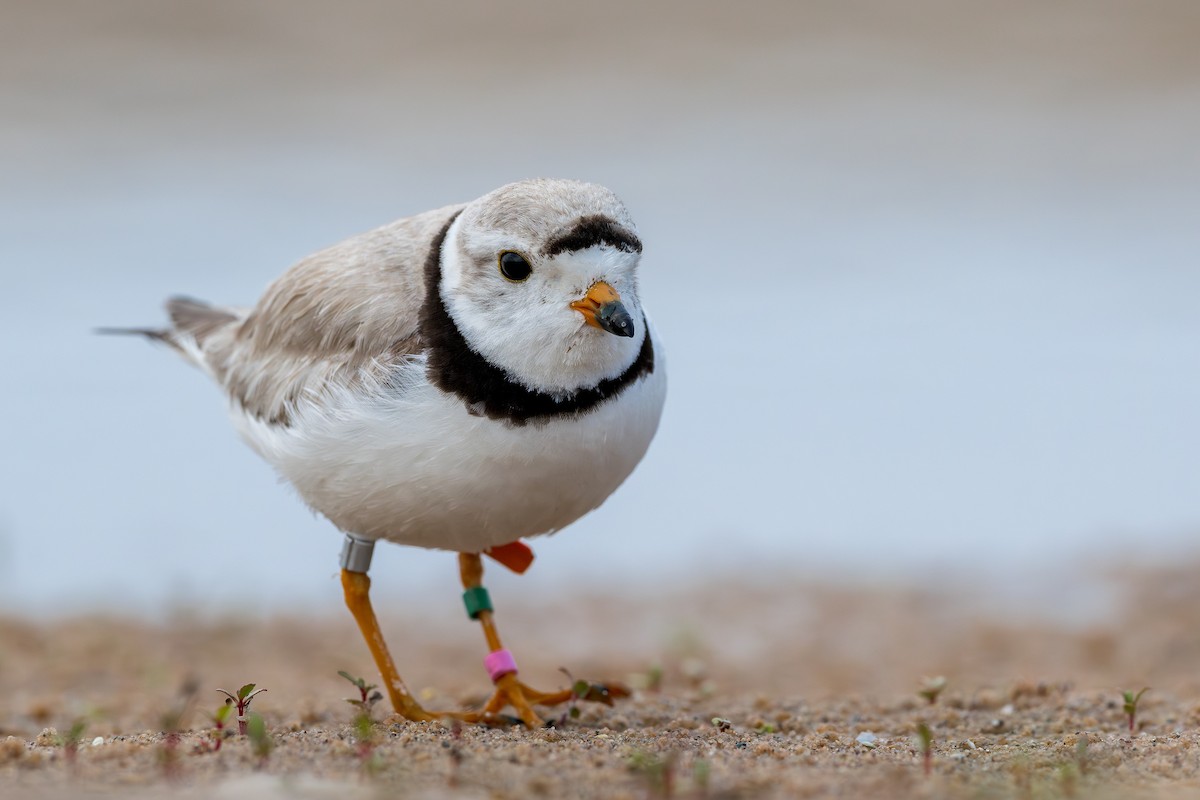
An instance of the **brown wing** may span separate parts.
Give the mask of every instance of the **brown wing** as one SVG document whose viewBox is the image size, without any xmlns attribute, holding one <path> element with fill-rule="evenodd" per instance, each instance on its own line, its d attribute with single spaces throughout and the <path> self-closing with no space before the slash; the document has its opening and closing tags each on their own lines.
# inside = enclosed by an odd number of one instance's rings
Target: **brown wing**
<svg viewBox="0 0 1200 800">
<path fill-rule="evenodd" d="M 421 350 L 418 325 L 424 294 L 423 268 L 433 236 L 461 206 L 452 206 L 410 217 L 344 241 L 300 261 L 270 285 L 256 306 L 249 313 L 204 306 L 193 301 L 173 301 L 169 306 L 178 333 L 194 340 L 202 363 L 248 413 L 272 423 L 287 424 L 296 403 L 305 396 L 317 396 L 332 384 L 349 385 L 382 371 Z"/>
</svg>

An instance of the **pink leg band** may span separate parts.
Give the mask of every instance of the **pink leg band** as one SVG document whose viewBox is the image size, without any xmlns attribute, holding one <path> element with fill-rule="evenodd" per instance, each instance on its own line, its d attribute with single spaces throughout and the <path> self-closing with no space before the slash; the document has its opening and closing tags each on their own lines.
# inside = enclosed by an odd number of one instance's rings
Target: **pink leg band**
<svg viewBox="0 0 1200 800">
<path fill-rule="evenodd" d="M 519 672 L 514 658 L 510 651 L 505 648 L 488 654 L 484 661 L 485 667 L 494 683 L 505 675 Z"/>
</svg>

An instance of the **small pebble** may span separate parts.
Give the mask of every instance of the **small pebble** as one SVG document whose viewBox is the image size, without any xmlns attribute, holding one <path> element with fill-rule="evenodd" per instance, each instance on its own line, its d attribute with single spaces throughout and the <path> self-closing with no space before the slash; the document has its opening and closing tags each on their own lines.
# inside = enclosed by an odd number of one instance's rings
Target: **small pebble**
<svg viewBox="0 0 1200 800">
<path fill-rule="evenodd" d="M 23 740 L 13 736 L 9 736 L 0 743 L 0 763 L 18 760 L 22 758 L 26 753 L 26 744 Z"/>
</svg>

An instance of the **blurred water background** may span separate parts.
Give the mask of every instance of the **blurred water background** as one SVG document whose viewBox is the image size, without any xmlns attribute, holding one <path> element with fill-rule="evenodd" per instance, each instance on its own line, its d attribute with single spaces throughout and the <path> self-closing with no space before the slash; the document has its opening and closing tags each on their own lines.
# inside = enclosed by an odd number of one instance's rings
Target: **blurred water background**
<svg viewBox="0 0 1200 800">
<path fill-rule="evenodd" d="M 105 608 L 154 614 L 165 608 L 338 610 L 337 532 L 311 514 L 231 432 L 218 391 L 169 352 L 142 342 L 93 336 L 93 326 L 158 324 L 168 294 L 247 304 L 287 265 L 320 247 L 401 216 L 475 197 L 505 182 L 529 176 L 577 177 L 610 185 L 629 205 L 644 237 L 643 296 L 667 345 L 671 391 L 659 438 L 639 471 L 605 506 L 559 537 L 534 543 L 540 559 L 520 590 L 558 593 L 578 584 L 626 588 L 667 584 L 739 570 L 748 582 L 785 578 L 960 582 L 978 592 L 1018 587 L 1053 605 L 1075 595 L 1067 572 L 1084 562 L 1192 557 L 1200 543 L 1200 11 L 1190 0 L 1023 2 L 610 2 L 606 4 L 269 0 L 203 2 L 2 0 L 0 20 L 0 612 L 32 614 Z M 376 552 L 376 590 L 396 602 L 456 603 L 456 565 L 448 555 L 388 547 Z M 491 570 L 492 586 L 514 580 Z"/>
</svg>

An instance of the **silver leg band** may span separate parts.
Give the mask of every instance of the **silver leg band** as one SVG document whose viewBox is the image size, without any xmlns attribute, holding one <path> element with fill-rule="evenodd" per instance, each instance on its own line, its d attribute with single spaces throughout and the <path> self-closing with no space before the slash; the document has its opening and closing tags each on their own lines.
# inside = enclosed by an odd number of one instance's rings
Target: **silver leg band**
<svg viewBox="0 0 1200 800">
<path fill-rule="evenodd" d="M 375 544 L 375 540 L 362 539 L 347 534 L 341 553 L 340 560 L 341 568 L 351 572 L 362 573 L 367 573 L 371 563 Z"/>
</svg>

